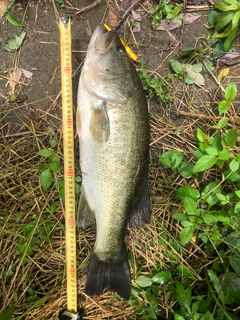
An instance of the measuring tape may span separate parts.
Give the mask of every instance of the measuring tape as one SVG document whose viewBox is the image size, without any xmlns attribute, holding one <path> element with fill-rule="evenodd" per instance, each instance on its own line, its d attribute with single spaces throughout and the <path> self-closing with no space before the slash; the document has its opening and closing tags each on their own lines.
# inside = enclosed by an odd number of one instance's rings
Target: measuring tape
<svg viewBox="0 0 240 320">
<path fill-rule="evenodd" d="M 74 155 L 74 139 L 73 116 L 72 89 L 72 71 L 71 48 L 71 23 L 70 19 L 66 17 L 62 17 L 59 24 L 60 30 L 60 43 L 61 65 L 61 76 L 62 98 L 62 110 L 63 132 L 64 169 L 65 215 L 66 258 L 67 282 L 67 316 L 71 316 L 71 312 L 75 314 L 77 313 L 77 287 L 76 264 L 76 233 L 75 210 L 75 178 Z"/>
</svg>

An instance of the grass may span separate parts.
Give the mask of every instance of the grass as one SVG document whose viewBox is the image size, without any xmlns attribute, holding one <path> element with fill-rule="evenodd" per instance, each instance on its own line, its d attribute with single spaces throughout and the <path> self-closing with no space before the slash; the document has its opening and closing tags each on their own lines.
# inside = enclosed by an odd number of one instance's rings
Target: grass
<svg viewBox="0 0 240 320">
<path fill-rule="evenodd" d="M 205 185 L 222 177 L 221 169 L 215 167 L 205 171 L 201 181 L 192 175 L 187 180 L 177 171 L 163 166 L 159 160 L 160 155 L 167 151 L 176 150 L 184 154 L 184 161 L 192 162 L 196 161 L 192 153 L 198 148 L 197 132 L 203 139 L 202 132 L 209 138 L 213 132 L 212 125 L 218 126 L 220 118 L 228 117 L 228 129 L 238 128 L 239 118 L 237 110 L 238 98 L 231 100 L 231 109 L 221 90 L 231 80 L 227 77 L 223 85 L 212 72 L 203 75 L 210 80 L 205 87 L 201 88 L 188 84 L 176 77 L 171 77 L 171 83 L 166 80 L 168 75 L 159 79 L 160 70 L 171 72 L 170 63 L 174 52 L 169 52 L 169 58 L 163 68 L 157 65 L 153 68 L 140 65 L 143 84 L 151 97 L 149 101 L 151 126 L 150 179 L 152 206 L 152 223 L 141 230 L 128 229 L 126 238 L 132 277 L 133 291 L 130 301 L 126 302 L 119 299 L 114 293 L 106 292 L 98 297 L 88 297 L 84 292 L 88 261 L 95 239 L 95 228 L 77 234 L 78 288 L 78 305 L 85 308 L 85 319 L 200 319 L 204 314 L 205 319 L 236 319 L 236 315 L 239 311 L 238 300 L 221 289 L 228 272 L 235 273 L 235 282 L 239 274 L 238 263 L 237 238 L 224 238 L 219 242 L 204 243 L 198 236 L 200 232 L 206 232 L 206 225 L 201 224 L 189 215 L 188 220 L 196 224 L 197 228 L 184 245 L 180 236 L 183 229 L 189 226 L 172 217 L 176 213 L 187 211 L 175 191 L 180 187 L 189 185 L 201 191 Z M 44 91 L 45 96 L 20 104 L 9 104 L 5 87 L 9 74 L 5 73 L 1 80 L 4 96 L 0 111 L 0 205 L 1 209 L 0 218 L 0 287 L 0 310 L 6 310 L 10 307 L 14 307 L 13 320 L 24 319 L 28 320 L 57 319 L 58 313 L 66 307 L 65 252 L 63 202 L 60 190 L 63 177 L 61 118 L 61 104 L 58 98 L 60 89 L 58 78 L 51 78 L 56 84 L 56 92 L 52 95 Z M 51 172 L 51 183 L 47 184 L 45 190 L 41 183 L 41 173 L 49 168 Z M 31 80 L 36 92 L 46 85 L 45 77 Z M 225 237 L 234 230 L 238 231 L 237 226 L 227 227 L 222 223 L 217 223 L 217 231 L 221 227 Z M 22 82 L 14 84 L 16 96 L 27 88 Z M 238 143 L 230 149 L 235 156 L 239 153 Z M 8 63 L 16 69 L 19 62 L 18 58 L 13 58 L 13 63 Z M 238 82 L 234 69 L 230 75 L 234 82 Z M 78 162 L 78 147 L 76 141 L 76 165 Z M 225 100 L 220 106 L 223 114 L 219 115 L 219 102 Z M 77 177 L 81 173 L 77 165 Z M 96 6 L 88 12 L 95 12 Z M 65 7 L 70 4 L 64 0 Z M 36 13 L 34 17 L 42 16 Z"/>
</svg>

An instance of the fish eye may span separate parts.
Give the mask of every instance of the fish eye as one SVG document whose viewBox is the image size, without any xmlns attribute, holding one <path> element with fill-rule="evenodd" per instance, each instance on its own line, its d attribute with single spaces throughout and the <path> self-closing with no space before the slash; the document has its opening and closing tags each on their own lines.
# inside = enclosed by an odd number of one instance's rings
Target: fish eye
<svg viewBox="0 0 240 320">
<path fill-rule="evenodd" d="M 122 44 L 118 44 L 120 45 L 117 45 L 117 51 L 121 53 L 125 52 L 125 49 L 123 45 Z"/>
</svg>

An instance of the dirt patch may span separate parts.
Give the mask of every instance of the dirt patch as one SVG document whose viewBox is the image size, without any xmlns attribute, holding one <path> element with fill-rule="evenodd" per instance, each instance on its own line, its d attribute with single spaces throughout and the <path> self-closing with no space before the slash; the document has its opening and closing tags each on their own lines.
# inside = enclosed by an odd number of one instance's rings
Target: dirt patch
<svg viewBox="0 0 240 320">
<path fill-rule="evenodd" d="M 90 36 L 97 24 L 108 21 L 108 9 L 110 8 L 120 17 L 132 1 L 65 1 L 66 5 L 64 9 L 55 1 L 39 0 L 16 1 L 11 11 L 14 16 L 24 24 L 23 30 L 27 32 L 26 39 L 18 52 L 10 53 L 3 50 L 3 43 L 11 34 L 20 33 L 20 29 L 6 22 L 3 17 L 0 21 L 0 38 L 1 42 L 0 59 L 0 161 L 1 168 L 0 181 L 0 230 L 1 234 L 0 245 L 1 258 L 0 281 L 3 289 L 0 294 L 0 310 L 12 306 L 16 307 L 13 319 L 57 319 L 60 310 L 66 308 L 66 281 L 64 277 L 65 260 L 63 203 L 59 199 L 59 193 L 54 187 L 48 192 L 43 191 L 39 182 L 40 166 L 45 162 L 35 155 L 38 150 L 49 147 L 50 135 L 46 129 L 49 125 L 56 131 L 58 138 L 57 151 L 62 150 L 61 99 L 60 59 L 58 15 L 72 15 L 73 100 L 76 107 L 77 88 L 81 65 L 84 59 Z M 217 101 L 222 98 L 217 77 L 220 68 L 216 68 L 212 73 L 204 73 L 205 86 L 201 87 L 187 84 L 177 79 L 168 83 L 167 88 L 174 98 L 170 103 L 157 102 L 154 98 L 148 100 L 151 117 L 151 144 L 152 156 L 150 170 L 153 210 L 153 222 L 146 230 L 130 230 L 127 236 L 128 249 L 132 252 L 132 280 L 136 277 L 137 267 L 134 263 L 135 256 L 140 261 L 144 272 L 151 272 L 158 263 L 165 268 L 168 262 L 164 256 L 164 251 L 168 248 L 158 239 L 163 232 L 179 232 L 178 226 L 171 223 L 171 216 L 174 193 L 173 181 L 168 172 L 162 168 L 157 160 L 161 152 L 173 149 L 183 151 L 186 156 L 190 156 L 195 145 L 195 128 L 209 129 L 209 122 L 217 123 L 218 119 L 215 113 Z M 204 4 L 201 8 L 202 17 L 192 24 L 169 32 L 155 31 L 151 28 L 151 19 L 147 9 L 150 4 L 147 0 L 136 8 L 141 17 L 141 31 L 133 34 L 128 17 L 119 30 L 120 36 L 130 43 L 132 48 L 145 62 L 146 69 L 163 77 L 171 73 L 170 60 L 175 59 L 180 48 L 195 47 L 206 41 L 208 32 L 206 28 L 208 3 Z M 84 292 L 88 259 L 95 238 L 94 229 L 78 233 L 78 283 L 79 305 L 85 309 L 85 319 L 137 319 L 135 312 L 136 306 L 120 301 L 108 292 L 99 297 L 89 298 Z M 206 258 L 198 246 L 189 250 L 184 248 L 183 258 L 197 278 L 194 268 L 202 269 Z M 167 302 L 163 293 L 159 298 L 160 318 L 171 320 L 174 304 L 170 297 Z M 43 241 L 39 227 L 44 216 L 51 227 L 51 241 Z M 222 84 L 224 88 L 230 80 L 239 83 L 239 66 L 233 66 Z M 9 80 L 18 67 L 33 73 L 29 79 L 23 76 L 18 80 Z M 23 96 L 23 101 L 18 103 L 9 103 L 9 96 L 13 94 Z M 78 145 L 76 142 L 76 172 L 80 174 L 78 162 Z M 53 200 L 58 204 L 55 213 L 50 215 Z M 231 126 L 238 126 L 238 114 L 235 118 L 231 118 Z M 154 249 L 159 255 L 154 254 L 149 239 L 158 244 Z M 55 180 L 62 179 L 63 172 L 54 175 Z M 174 182 L 174 186 L 182 184 L 180 180 Z M 31 242 L 32 251 L 27 250 Z M 26 225 L 31 229 L 25 231 Z"/>
</svg>

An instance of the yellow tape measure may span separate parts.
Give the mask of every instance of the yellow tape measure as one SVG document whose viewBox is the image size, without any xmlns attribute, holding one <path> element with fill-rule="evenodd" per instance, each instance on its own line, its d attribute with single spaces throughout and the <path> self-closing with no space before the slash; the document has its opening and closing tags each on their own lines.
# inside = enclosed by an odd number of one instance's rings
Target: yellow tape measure
<svg viewBox="0 0 240 320">
<path fill-rule="evenodd" d="M 63 132 L 64 169 L 64 180 L 65 202 L 65 208 L 66 250 L 67 287 L 67 310 L 74 313 L 77 313 L 77 288 L 76 265 L 76 232 L 75 209 L 75 178 L 74 155 L 74 138 L 73 115 L 72 90 L 72 71 L 71 48 L 71 23 L 68 17 L 60 18 L 60 42 L 61 64 L 61 76 L 62 98 L 62 110 Z"/>
</svg>

